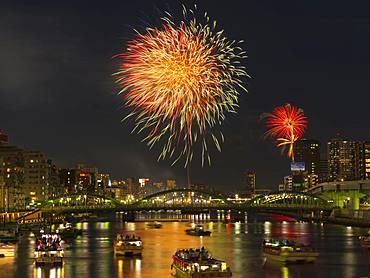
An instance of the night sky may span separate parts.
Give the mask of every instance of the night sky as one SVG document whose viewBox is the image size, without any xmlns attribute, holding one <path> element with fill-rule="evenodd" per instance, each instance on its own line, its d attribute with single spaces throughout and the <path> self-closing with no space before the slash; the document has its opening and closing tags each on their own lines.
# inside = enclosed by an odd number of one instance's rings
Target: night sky
<svg viewBox="0 0 370 278">
<path fill-rule="evenodd" d="M 181 185 L 185 182 L 185 171 L 181 164 L 171 167 L 170 161 L 157 162 L 157 152 L 151 151 L 140 141 L 141 137 L 131 133 L 132 124 L 120 122 L 126 112 L 111 73 L 117 70 L 117 61 L 111 57 L 123 51 L 128 38 L 132 37 L 134 28 L 141 30 L 148 24 L 158 24 L 160 16 L 165 9 L 176 15 L 181 11 L 181 3 L 191 6 L 194 1 L 54 1 L 0 1 L 0 128 L 8 134 L 13 145 L 43 151 L 61 167 L 67 167 L 83 162 L 96 166 L 103 172 L 109 172 L 114 178 L 135 177 L 149 177 L 155 180 L 176 178 Z M 309 126 L 305 137 L 317 139 L 324 143 L 339 132 L 346 138 L 360 140 L 370 139 L 369 119 L 370 83 L 370 6 L 357 1 L 231 1 L 198 1 L 199 11 L 205 11 L 224 28 L 228 39 L 245 40 L 244 46 L 249 56 L 245 63 L 252 78 L 246 83 L 250 93 L 241 95 L 239 113 L 228 116 L 222 128 L 226 138 L 222 153 L 213 153 L 213 165 L 201 168 L 199 160 L 194 162 L 191 171 L 192 181 L 212 185 L 221 190 L 228 191 L 242 188 L 242 174 L 247 170 L 257 170 L 257 187 L 274 188 L 289 171 L 289 160 L 275 148 L 273 141 L 264 139 L 264 124 L 259 120 L 262 113 L 271 111 L 274 107 L 289 102 L 303 108 L 309 119 Z"/>
</svg>

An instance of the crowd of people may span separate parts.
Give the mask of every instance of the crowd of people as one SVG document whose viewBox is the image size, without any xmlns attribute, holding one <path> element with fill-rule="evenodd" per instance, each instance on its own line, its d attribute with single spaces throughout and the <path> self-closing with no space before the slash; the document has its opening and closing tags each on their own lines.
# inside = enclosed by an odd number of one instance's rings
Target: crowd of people
<svg viewBox="0 0 370 278">
<path fill-rule="evenodd" d="M 137 238 L 135 235 L 129 236 L 131 235 L 125 235 L 125 236 L 122 234 L 117 234 L 117 240 L 120 241 L 128 241 L 130 240 L 141 241 L 141 238 L 138 236 Z"/>
<path fill-rule="evenodd" d="M 59 235 L 55 234 L 42 234 L 36 241 L 36 251 L 62 251 L 61 241 L 61 237 Z"/>
<path fill-rule="evenodd" d="M 187 249 L 181 249 L 177 250 L 175 256 L 176 256 L 181 259 L 188 261 L 211 260 L 212 258 L 208 251 L 203 247 L 199 249 L 191 249 L 193 248 Z"/>
</svg>

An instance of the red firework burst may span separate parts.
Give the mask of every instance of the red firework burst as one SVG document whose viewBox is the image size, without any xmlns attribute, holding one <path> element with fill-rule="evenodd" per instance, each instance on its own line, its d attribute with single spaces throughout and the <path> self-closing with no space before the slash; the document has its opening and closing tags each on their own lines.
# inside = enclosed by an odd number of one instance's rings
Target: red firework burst
<svg viewBox="0 0 370 278">
<path fill-rule="evenodd" d="M 289 104 L 285 104 L 285 105 L 277 107 L 269 114 L 267 114 L 267 121 L 266 119 L 267 130 L 266 134 L 276 139 L 278 143 L 277 144 L 278 147 L 282 147 L 289 146 L 288 157 L 294 159 L 293 147 L 295 142 L 300 139 L 303 135 L 307 127 L 308 121 L 304 114 L 303 110 L 293 105 Z"/>
</svg>

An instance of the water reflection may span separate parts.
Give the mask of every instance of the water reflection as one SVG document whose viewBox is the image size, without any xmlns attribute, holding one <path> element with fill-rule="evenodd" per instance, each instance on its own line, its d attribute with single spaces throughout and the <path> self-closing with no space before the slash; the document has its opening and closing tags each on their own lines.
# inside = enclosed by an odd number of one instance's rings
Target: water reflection
<svg viewBox="0 0 370 278">
<path fill-rule="evenodd" d="M 26 233 L 18 244 L 16 256 L 12 258 L 0 258 L 0 278 L 25 277 L 43 277 L 47 278 L 76 277 L 138 277 L 142 278 L 151 277 L 170 277 L 171 257 L 177 248 L 207 247 L 215 257 L 228 261 L 233 272 L 233 277 L 286 277 L 325 277 L 329 272 L 332 277 L 365 277 L 370 275 L 368 267 L 370 260 L 369 252 L 361 250 L 356 239 L 357 235 L 365 233 L 364 229 L 343 227 L 343 226 L 285 222 L 265 222 L 242 223 L 208 222 L 203 225 L 213 233 L 210 237 L 194 237 L 186 235 L 184 231 L 188 226 L 188 222 L 162 222 L 162 229 L 147 229 L 145 222 L 129 223 L 118 222 L 90 223 L 77 224 L 83 229 L 83 235 L 72 241 L 65 242 L 65 262 L 63 268 L 51 268 L 47 269 L 34 267 L 32 258 L 34 241 L 34 236 Z M 267 262 L 262 253 L 261 246 L 263 239 L 272 237 L 298 239 L 306 243 L 311 243 L 321 252 L 316 264 L 306 265 L 286 266 Z M 136 233 L 143 239 L 144 245 L 142 258 L 114 258 L 112 243 L 117 232 L 125 232 Z M 204 215 L 197 220 L 207 221 L 209 217 Z"/>
<path fill-rule="evenodd" d="M 33 274 L 33 278 L 64 278 L 64 267 L 60 267 L 54 268 L 56 267 L 50 268 L 38 267 L 34 267 Z"/>
</svg>

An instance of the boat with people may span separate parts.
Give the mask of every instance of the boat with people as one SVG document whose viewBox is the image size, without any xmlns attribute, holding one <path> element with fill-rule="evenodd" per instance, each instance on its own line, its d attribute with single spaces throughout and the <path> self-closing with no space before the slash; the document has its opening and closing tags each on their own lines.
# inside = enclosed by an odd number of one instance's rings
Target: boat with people
<svg viewBox="0 0 370 278">
<path fill-rule="evenodd" d="M 160 222 L 156 221 L 149 223 L 146 225 L 150 228 L 158 229 L 162 227 L 162 224 Z"/>
<path fill-rule="evenodd" d="M 117 234 L 116 240 L 114 240 L 114 252 L 116 256 L 141 256 L 143 248 L 143 244 L 141 239 L 139 236 L 133 235 L 129 235 Z"/>
<path fill-rule="evenodd" d="M 277 261 L 283 263 L 312 263 L 316 260 L 320 253 L 314 251 L 312 247 L 297 242 L 292 240 L 268 239 L 270 240 L 264 240 L 263 245 L 263 252 L 267 259 L 270 260 Z"/>
<path fill-rule="evenodd" d="M 214 258 L 209 252 L 203 247 L 199 249 L 181 249 L 177 250 L 175 254 L 172 258 L 173 260 L 171 267 L 174 277 L 189 277 L 193 278 L 208 277 L 231 277 L 232 273 L 230 268 L 225 261 Z"/>
<path fill-rule="evenodd" d="M 60 234 L 60 235 L 63 240 L 68 239 L 75 239 L 77 236 L 82 235 L 82 230 L 77 228 L 73 227 L 71 223 L 67 223 L 57 230 L 55 231 Z"/>
<path fill-rule="evenodd" d="M 61 238 L 59 234 L 48 233 L 46 234 L 42 234 L 36 238 L 35 245 L 34 257 L 34 261 L 36 266 L 59 266 L 63 265 L 64 253 Z"/>
<path fill-rule="evenodd" d="M 361 247 L 365 248 L 369 248 L 370 250 L 370 234 L 366 234 L 368 235 L 362 235 L 358 237 L 358 238 L 360 242 Z"/>
<path fill-rule="evenodd" d="M 203 226 L 202 225 L 198 225 L 193 228 L 189 229 L 187 229 L 185 230 L 186 234 L 194 236 L 209 236 L 211 235 L 211 231 L 204 230 Z"/>
</svg>

